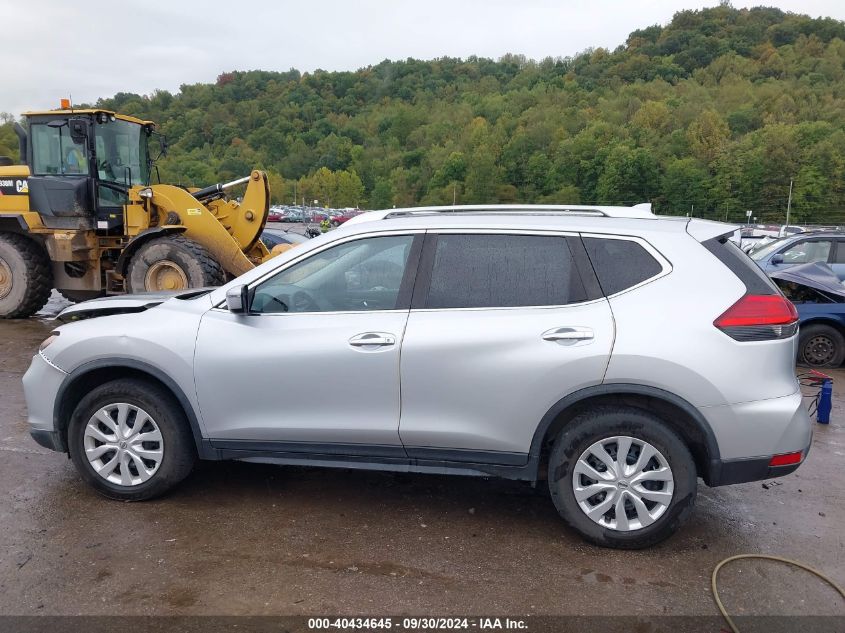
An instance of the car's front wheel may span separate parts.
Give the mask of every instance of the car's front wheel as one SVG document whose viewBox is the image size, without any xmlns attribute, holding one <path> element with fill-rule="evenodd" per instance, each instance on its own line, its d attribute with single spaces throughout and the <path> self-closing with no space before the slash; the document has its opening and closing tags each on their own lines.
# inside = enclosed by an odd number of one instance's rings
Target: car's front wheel
<svg viewBox="0 0 845 633">
<path fill-rule="evenodd" d="M 563 519 L 586 539 L 598 545 L 628 549 L 648 547 L 669 537 L 692 512 L 697 489 L 697 476 L 693 458 L 684 443 L 662 420 L 640 409 L 616 406 L 599 408 L 578 415 L 560 431 L 549 457 L 548 481 L 553 501 Z"/>
<path fill-rule="evenodd" d="M 120 379 L 99 386 L 84 397 L 74 411 L 68 429 L 69 454 L 81 476 L 100 493 L 110 498 L 127 501 L 144 500 L 163 494 L 185 478 L 190 472 L 196 459 L 196 452 L 188 423 L 180 406 L 169 392 L 155 383 L 137 379 Z"/>
</svg>

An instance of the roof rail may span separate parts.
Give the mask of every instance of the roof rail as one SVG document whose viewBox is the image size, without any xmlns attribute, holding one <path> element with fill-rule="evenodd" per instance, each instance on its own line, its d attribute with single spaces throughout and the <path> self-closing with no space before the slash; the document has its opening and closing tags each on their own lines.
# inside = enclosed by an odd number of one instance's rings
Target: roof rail
<svg viewBox="0 0 845 633">
<path fill-rule="evenodd" d="M 629 207 L 595 205 L 548 205 L 544 204 L 530 205 L 521 204 L 509 205 L 466 205 L 417 207 L 366 212 L 349 220 L 346 224 L 385 219 L 416 216 L 460 214 L 501 215 L 521 214 L 526 215 L 559 215 L 592 216 L 615 218 L 657 218 L 652 212 L 650 202 Z"/>
</svg>

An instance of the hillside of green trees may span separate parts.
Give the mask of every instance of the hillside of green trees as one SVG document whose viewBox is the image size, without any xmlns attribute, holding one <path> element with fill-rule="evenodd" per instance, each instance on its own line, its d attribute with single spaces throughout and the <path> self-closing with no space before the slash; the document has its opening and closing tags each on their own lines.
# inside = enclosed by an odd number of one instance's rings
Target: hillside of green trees
<svg viewBox="0 0 845 633">
<path fill-rule="evenodd" d="M 761 221 L 783 222 L 790 180 L 794 180 L 792 207 L 794 222 L 845 222 L 845 23 L 832 19 L 814 19 L 771 8 L 735 9 L 726 3 L 715 8 L 677 13 L 668 25 L 636 29 L 617 50 L 592 49 L 570 58 L 529 59 L 511 54 L 496 61 L 484 58 L 387 61 L 352 72 L 228 72 L 212 84 L 183 85 L 176 95 L 162 90 L 147 96 L 123 92 L 100 100 L 96 105 L 156 121 L 170 143 L 169 155 L 160 162 L 162 181 L 201 186 L 243 175 L 255 166 L 269 171 L 275 203 L 318 199 L 321 205 L 379 208 L 421 204 L 540 202 L 626 204 L 652 201 L 656 211 L 742 221 L 748 208 Z M 0 153 L 11 153 L 15 142 L 9 123 L 0 127 Z"/>
</svg>

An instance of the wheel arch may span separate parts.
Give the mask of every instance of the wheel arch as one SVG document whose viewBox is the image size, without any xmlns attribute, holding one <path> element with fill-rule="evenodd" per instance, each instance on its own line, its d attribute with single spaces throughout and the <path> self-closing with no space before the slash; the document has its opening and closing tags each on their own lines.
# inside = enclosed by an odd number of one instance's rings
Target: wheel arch
<svg viewBox="0 0 845 633">
<path fill-rule="evenodd" d="M 125 277 L 128 265 L 133 255 L 137 252 L 139 248 L 152 239 L 163 235 L 172 234 L 178 234 L 186 231 L 186 227 L 182 226 L 161 226 L 144 230 L 129 241 L 122 251 L 118 258 L 116 265 L 117 272 Z"/>
<path fill-rule="evenodd" d="M 718 482 L 721 463 L 719 447 L 711 427 L 704 417 L 692 404 L 672 393 L 656 387 L 634 384 L 602 384 L 582 389 L 563 398 L 553 405 L 543 417 L 533 436 L 529 456 L 529 462 L 535 480 L 544 476 L 552 441 L 560 430 L 581 412 L 596 406 L 609 405 L 634 407 L 656 415 L 665 421 L 671 429 L 677 432 L 692 453 L 698 475 L 709 485 L 714 485 Z"/>
<path fill-rule="evenodd" d="M 56 396 L 53 414 L 54 427 L 58 433 L 61 444 L 61 450 L 68 452 L 68 427 L 72 413 L 84 396 L 93 388 L 104 383 L 123 378 L 135 378 L 152 382 L 157 384 L 172 394 L 182 409 L 188 421 L 199 457 L 203 459 L 218 459 L 217 452 L 204 442 L 197 414 L 184 392 L 174 380 L 161 370 L 144 362 L 133 359 L 117 358 L 95 360 L 82 365 L 71 372 L 64 380 Z"/>
<path fill-rule="evenodd" d="M 845 336 L 845 323 L 844 323 L 837 319 L 826 316 L 820 315 L 818 316 L 814 316 L 800 322 L 799 327 L 815 325 L 825 325 L 830 326 L 837 330 Z"/>
<path fill-rule="evenodd" d="M 29 227 L 22 215 L 16 214 L 0 214 L 0 232 L 23 234 L 29 236 Z"/>
</svg>

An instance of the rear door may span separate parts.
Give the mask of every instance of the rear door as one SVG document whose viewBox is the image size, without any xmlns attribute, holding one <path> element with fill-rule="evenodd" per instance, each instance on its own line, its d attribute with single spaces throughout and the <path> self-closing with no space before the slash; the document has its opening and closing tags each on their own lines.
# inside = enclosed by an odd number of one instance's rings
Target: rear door
<svg viewBox="0 0 845 633">
<path fill-rule="evenodd" d="M 544 232 L 443 232 L 427 235 L 402 349 L 400 437 L 410 457 L 511 464 L 525 463 L 534 431 L 546 412 L 562 397 L 578 389 L 602 382 L 613 342 L 614 326 L 608 302 L 602 296 L 579 236 Z"/>
</svg>

